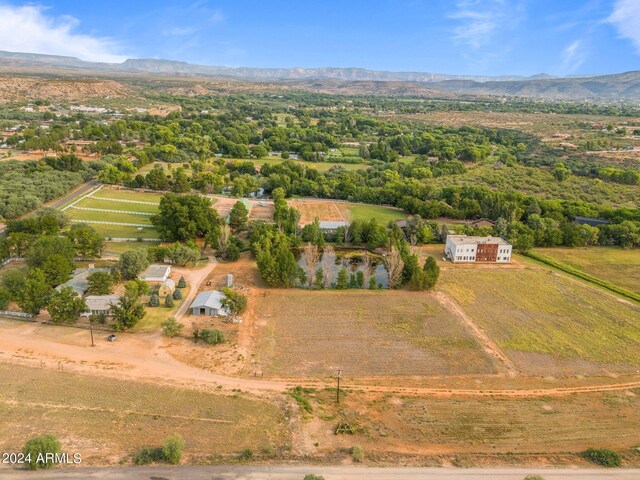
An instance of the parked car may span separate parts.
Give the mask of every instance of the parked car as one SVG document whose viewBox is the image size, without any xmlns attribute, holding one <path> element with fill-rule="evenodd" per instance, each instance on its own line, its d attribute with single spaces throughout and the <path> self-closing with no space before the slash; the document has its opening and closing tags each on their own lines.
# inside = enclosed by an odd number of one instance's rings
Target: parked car
<svg viewBox="0 0 640 480">
<path fill-rule="evenodd" d="M 116 335 L 114 334 L 112 334 L 107 337 L 107 341 L 112 342 L 114 342 L 116 339 Z"/>
</svg>

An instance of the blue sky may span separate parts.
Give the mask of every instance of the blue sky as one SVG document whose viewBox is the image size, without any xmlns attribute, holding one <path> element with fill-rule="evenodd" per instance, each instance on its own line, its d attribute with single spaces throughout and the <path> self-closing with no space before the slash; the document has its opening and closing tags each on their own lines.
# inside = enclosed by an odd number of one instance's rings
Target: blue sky
<svg viewBox="0 0 640 480">
<path fill-rule="evenodd" d="M 159 0 L 107 1 L 49 0 L 45 3 L 31 3 L 0 0 L 0 50 L 21 51 L 77 56 L 85 60 L 121 61 L 125 58 L 164 58 L 213 65 L 268 67 L 359 67 L 381 70 L 493 75 L 500 74 L 529 75 L 544 72 L 556 75 L 612 73 L 640 69 L 640 0 L 297 0 L 268 1 L 251 0 L 219 1 L 213 0 L 171 1 Z"/>
</svg>

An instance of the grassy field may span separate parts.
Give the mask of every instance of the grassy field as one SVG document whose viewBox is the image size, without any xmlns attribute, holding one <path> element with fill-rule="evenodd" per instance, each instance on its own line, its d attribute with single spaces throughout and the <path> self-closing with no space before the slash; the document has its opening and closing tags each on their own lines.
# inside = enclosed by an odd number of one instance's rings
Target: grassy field
<svg viewBox="0 0 640 480">
<path fill-rule="evenodd" d="M 83 198 L 65 211 L 66 215 L 72 220 L 81 221 L 102 221 L 143 225 L 148 225 L 139 231 L 137 226 L 110 225 L 90 223 L 95 230 L 106 238 L 158 238 L 158 234 L 152 226 L 150 214 L 158 212 L 158 203 L 162 195 L 156 194 L 114 189 L 105 187 L 92 196 Z M 118 212 L 83 210 L 78 208 L 92 208 L 106 210 L 114 210 Z M 144 213 L 145 215 L 134 214 L 134 212 Z M 116 200 L 127 200 L 127 202 L 121 202 Z"/>
<path fill-rule="evenodd" d="M 163 195 L 164 194 L 152 193 L 148 193 L 129 190 L 120 189 L 105 187 L 95 194 L 95 198 L 101 198 L 108 199 L 112 198 L 126 200 L 148 202 L 159 203 Z"/>
<path fill-rule="evenodd" d="M 165 437 L 178 432 L 186 441 L 185 455 L 195 456 L 236 454 L 248 447 L 256 451 L 271 446 L 279 449 L 289 440 L 284 417 L 277 407 L 265 402 L 238 397 L 144 384 L 5 364 L 0 364 L 1 387 L 0 392 L 0 451 L 19 451 L 26 440 L 34 435 L 47 433 L 55 435 L 62 441 L 64 451 L 82 452 L 84 465 L 108 460 L 111 464 L 145 447 L 161 446 Z"/>
<path fill-rule="evenodd" d="M 266 324 L 260 335 L 257 358 L 265 374 L 296 377 L 333 375 L 339 367 L 352 376 L 426 375 L 438 374 L 489 373 L 493 368 L 478 346 L 453 316 L 428 294 L 402 291 L 371 292 L 367 291 L 323 291 L 313 292 L 298 289 L 294 290 L 272 290 L 265 296 L 259 297 L 255 310 L 258 316 L 258 324 Z"/>
<path fill-rule="evenodd" d="M 189 295 L 190 287 L 182 289 L 183 297 L 182 299 L 174 301 L 174 307 L 168 308 L 164 306 L 164 298 L 160 298 L 160 306 L 156 307 L 151 307 L 145 304 L 146 310 L 146 315 L 135 327 L 132 331 L 159 331 L 161 328 L 161 324 L 170 317 L 173 316 L 184 302 L 187 296 Z"/>
<path fill-rule="evenodd" d="M 104 253 L 110 255 L 119 255 L 125 252 L 133 249 L 142 248 L 148 249 L 150 247 L 159 245 L 159 242 L 105 242 L 105 246 Z"/>
<path fill-rule="evenodd" d="M 381 224 L 386 225 L 389 221 L 406 218 L 407 214 L 401 210 L 382 206 L 375 206 L 363 205 L 349 204 L 348 208 L 352 218 L 357 219 L 369 220 L 370 218 L 374 218 Z"/>
<path fill-rule="evenodd" d="M 598 393 L 573 396 L 533 398 L 527 399 L 454 397 L 450 398 L 422 398 L 387 394 L 369 395 L 358 392 L 347 393 L 339 407 L 335 407 L 335 392 L 320 391 L 310 397 L 319 417 L 325 419 L 314 440 L 322 446 L 340 444 L 345 448 L 357 444 L 371 454 L 390 452 L 417 454 L 432 452 L 461 455 L 456 462 L 457 466 L 486 465 L 484 455 L 501 454 L 501 458 L 493 461 L 498 463 L 525 464 L 527 460 L 509 454 L 534 454 L 542 452 L 552 455 L 583 451 L 591 447 L 600 448 L 629 449 L 637 445 L 637 426 L 640 421 L 640 391 Z M 335 436 L 332 430 L 339 421 L 360 427 L 361 432 L 353 435 Z M 576 455 L 569 455 L 569 459 L 555 458 L 550 462 L 583 463 Z M 528 459 L 531 463 L 540 465 L 540 459 Z"/>
<path fill-rule="evenodd" d="M 627 250 L 619 248 L 595 247 L 587 248 L 561 248 L 535 249 L 535 251 L 566 265 L 572 267 L 636 293 L 640 293 L 640 250 Z"/>
<path fill-rule="evenodd" d="M 640 307 L 617 299 L 607 292 L 542 267 L 535 267 L 523 260 L 524 268 L 502 268 L 448 267 L 441 278 L 440 287 L 456 299 L 464 309 L 506 352 L 522 370 L 540 374 L 561 373 L 567 371 L 589 373 L 601 372 L 605 369 L 634 370 L 640 365 Z"/>
<path fill-rule="evenodd" d="M 158 213 L 158 205 L 135 204 L 122 202 L 115 202 L 107 199 L 87 198 L 76 204 L 78 206 L 88 208 L 93 208 L 115 210 L 120 210 L 124 212 L 133 211 L 147 213 Z"/>
</svg>

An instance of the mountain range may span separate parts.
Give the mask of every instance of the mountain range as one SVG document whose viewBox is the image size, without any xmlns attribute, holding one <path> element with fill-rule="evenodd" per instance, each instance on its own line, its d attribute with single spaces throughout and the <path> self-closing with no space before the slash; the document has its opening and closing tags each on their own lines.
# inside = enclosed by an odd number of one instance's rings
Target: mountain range
<svg viewBox="0 0 640 480">
<path fill-rule="evenodd" d="M 484 76 L 454 75 L 426 72 L 396 72 L 372 70 L 357 68 L 260 68 L 195 65 L 179 61 L 152 59 L 128 59 L 121 63 L 87 62 L 74 57 L 14 52 L 0 51 L 0 67 L 10 68 L 79 71 L 90 71 L 107 73 L 149 74 L 171 76 L 206 77 L 268 82 L 306 82 L 317 79 L 321 88 L 324 81 L 337 82 L 379 82 L 387 85 L 390 91 L 397 90 L 396 82 L 415 87 L 408 90 L 419 92 L 427 87 L 429 92 L 440 91 L 447 95 L 500 96 L 511 96 L 560 100 L 640 100 L 640 71 L 597 76 L 563 77 L 540 74 L 528 77 L 518 76 Z M 385 90 L 378 84 L 375 91 Z"/>
</svg>

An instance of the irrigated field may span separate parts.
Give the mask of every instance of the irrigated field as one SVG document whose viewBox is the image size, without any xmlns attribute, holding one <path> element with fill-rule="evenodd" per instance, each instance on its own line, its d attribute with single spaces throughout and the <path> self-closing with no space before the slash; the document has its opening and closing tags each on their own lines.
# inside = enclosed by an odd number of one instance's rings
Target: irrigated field
<svg viewBox="0 0 640 480">
<path fill-rule="evenodd" d="M 465 331 L 457 318 L 444 308 L 428 293 L 397 291 L 309 291 L 297 290 L 270 290 L 263 296 L 256 296 L 257 323 L 261 328 L 257 359 L 265 375 L 299 377 L 332 375 L 340 367 L 350 376 L 428 375 L 443 374 L 487 373 L 493 372 L 493 367 L 473 338 Z"/>
<path fill-rule="evenodd" d="M 640 293 L 640 250 L 602 247 L 590 247 L 588 248 L 560 248 L 536 249 L 535 251 L 569 266 L 633 292 Z"/>
<path fill-rule="evenodd" d="M 640 306 L 619 299 L 606 291 L 545 268 L 534 266 L 525 261 L 524 268 L 481 268 L 449 265 L 443 273 L 439 287 L 456 299 L 469 316 L 506 352 L 523 372 L 539 374 L 570 373 L 593 373 L 613 370 L 636 371 L 640 363 Z"/>
<path fill-rule="evenodd" d="M 151 215 L 157 213 L 159 201 L 162 195 L 124 190 L 119 190 L 105 187 L 69 206 L 64 211 L 72 222 L 85 222 L 89 224 L 97 231 L 106 238 L 159 238 L 151 223 Z"/>
<path fill-rule="evenodd" d="M 248 447 L 256 451 L 268 448 L 281 448 L 289 439 L 283 414 L 274 405 L 237 396 L 203 393 L 190 390 L 96 377 L 4 364 L 0 364 L 1 387 L 0 392 L 0 450 L 18 452 L 28 438 L 38 434 L 48 433 L 59 437 L 65 451 L 83 453 L 83 463 L 113 463 L 146 447 L 159 447 L 168 435 L 181 434 L 186 441 L 185 455 L 213 455 L 236 454 Z"/>
</svg>

